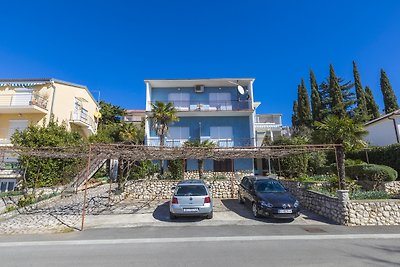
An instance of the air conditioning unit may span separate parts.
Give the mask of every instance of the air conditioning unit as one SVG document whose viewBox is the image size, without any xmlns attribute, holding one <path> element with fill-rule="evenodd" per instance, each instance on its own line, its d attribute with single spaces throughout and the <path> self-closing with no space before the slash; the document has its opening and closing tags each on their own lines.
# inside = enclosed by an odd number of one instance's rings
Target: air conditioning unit
<svg viewBox="0 0 400 267">
<path fill-rule="evenodd" d="M 195 91 L 196 93 L 200 93 L 204 92 L 204 85 L 196 85 L 195 87 Z"/>
</svg>

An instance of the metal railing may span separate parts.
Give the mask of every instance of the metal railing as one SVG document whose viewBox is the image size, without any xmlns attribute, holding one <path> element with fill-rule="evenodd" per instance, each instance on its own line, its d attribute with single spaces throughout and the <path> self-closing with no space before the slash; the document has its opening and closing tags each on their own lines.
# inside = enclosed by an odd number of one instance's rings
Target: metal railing
<svg viewBox="0 0 400 267">
<path fill-rule="evenodd" d="M 87 110 L 86 109 L 82 109 L 80 110 L 76 110 L 71 112 L 70 120 L 73 121 L 77 122 L 81 122 L 85 124 L 95 132 L 97 127 L 95 122 L 90 115 L 89 115 Z"/>
<path fill-rule="evenodd" d="M 212 142 L 218 147 L 249 147 L 254 145 L 254 138 L 212 138 L 203 136 L 200 139 L 201 142 L 208 140 Z M 181 138 L 170 138 L 166 137 L 165 139 L 164 146 L 169 147 L 182 147 L 186 141 L 199 141 L 199 138 L 189 138 L 191 139 L 185 138 L 187 139 Z M 147 145 L 150 146 L 160 146 L 160 142 L 159 137 L 151 137 L 147 139 Z"/>
<path fill-rule="evenodd" d="M 46 98 L 42 97 L 37 94 L 1 94 L 0 97 L 0 107 L 22 107 L 37 106 L 44 109 L 47 109 L 47 105 L 48 101 Z"/>
<path fill-rule="evenodd" d="M 170 102 L 174 104 L 176 110 L 181 111 L 234 111 L 247 110 L 251 110 L 251 100 L 245 100 L 239 101 L 241 100 L 218 101 L 219 100 L 213 101 L 209 101 L 205 100 L 203 101 L 160 101 L 163 102 Z M 156 102 L 154 101 L 149 103 L 152 104 Z"/>
</svg>

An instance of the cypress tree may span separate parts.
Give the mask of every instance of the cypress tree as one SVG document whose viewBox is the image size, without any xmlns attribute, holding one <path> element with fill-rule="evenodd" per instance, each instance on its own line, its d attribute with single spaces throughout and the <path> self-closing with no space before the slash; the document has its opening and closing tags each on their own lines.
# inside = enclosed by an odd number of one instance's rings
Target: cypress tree
<svg viewBox="0 0 400 267">
<path fill-rule="evenodd" d="M 381 70 L 380 85 L 383 96 L 384 104 L 385 108 L 384 109 L 386 114 L 387 114 L 399 109 L 396 96 L 395 95 L 391 85 L 387 76 L 384 70 L 382 68 Z"/>
<path fill-rule="evenodd" d="M 367 86 L 366 85 L 365 92 L 366 106 L 368 114 L 372 120 L 380 117 L 379 108 L 374 99 L 371 89 Z"/>
<path fill-rule="evenodd" d="M 311 95 L 311 97 L 312 117 L 313 121 L 321 121 L 323 117 L 322 110 L 322 106 L 320 94 L 318 90 L 318 85 L 314 74 L 311 68 L 310 73 Z"/>
<path fill-rule="evenodd" d="M 340 118 L 344 118 L 346 115 L 345 104 L 344 106 L 342 91 L 339 85 L 339 83 L 338 79 L 335 74 L 332 64 L 330 66 L 329 87 L 329 93 L 331 100 L 331 110 L 332 114 L 337 116 Z"/>
<path fill-rule="evenodd" d="M 298 87 L 298 114 L 300 127 L 301 126 L 311 127 L 312 121 L 311 111 L 310 107 L 309 94 L 308 96 L 307 90 L 305 86 L 304 80 L 302 78 L 301 83 Z"/>
<path fill-rule="evenodd" d="M 297 128 L 299 126 L 298 109 L 298 104 L 296 100 L 295 100 L 293 104 L 293 109 L 292 120 L 292 124 L 293 128 Z"/>
<path fill-rule="evenodd" d="M 355 117 L 356 121 L 361 122 L 365 122 L 369 120 L 369 118 L 366 105 L 365 93 L 361 83 L 360 76 L 355 61 L 353 61 L 353 68 L 354 82 L 356 94 L 357 102 L 357 106 L 355 110 Z"/>
</svg>

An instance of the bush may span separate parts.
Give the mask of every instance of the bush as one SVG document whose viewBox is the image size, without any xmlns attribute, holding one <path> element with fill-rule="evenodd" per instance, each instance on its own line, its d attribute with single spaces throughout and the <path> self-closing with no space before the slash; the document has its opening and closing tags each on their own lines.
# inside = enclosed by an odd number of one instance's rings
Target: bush
<svg viewBox="0 0 400 267">
<path fill-rule="evenodd" d="M 184 169 L 183 160 L 181 159 L 178 159 L 174 160 L 169 160 L 168 163 L 168 170 L 173 178 L 173 179 L 178 180 L 184 179 L 183 178 Z"/>
<path fill-rule="evenodd" d="M 19 208 L 27 206 L 33 204 L 35 201 L 35 199 L 33 195 L 29 194 L 30 195 L 25 195 L 24 197 L 20 198 L 17 204 L 17 205 Z"/>
<path fill-rule="evenodd" d="M 355 200 L 374 199 L 387 199 L 391 197 L 385 192 L 383 191 L 357 191 L 352 194 L 350 194 L 350 199 Z"/>
<path fill-rule="evenodd" d="M 326 165 L 327 161 L 326 154 L 326 152 L 312 152 L 314 153 L 310 153 L 308 163 L 308 173 L 311 174 L 311 175 L 316 173 L 316 170 Z"/>
<path fill-rule="evenodd" d="M 393 168 L 398 172 L 400 172 L 400 144 L 394 144 L 389 146 L 381 147 L 373 147 L 367 150 L 367 154 L 364 149 L 356 152 L 351 152 L 346 154 L 347 158 L 355 159 L 359 159 L 367 162 L 367 155 L 368 153 L 368 158 L 370 163 L 385 165 Z"/>
<path fill-rule="evenodd" d="M 305 153 L 305 154 L 292 155 L 284 158 L 279 159 L 279 163 L 277 159 L 271 161 L 275 170 L 282 170 L 279 174 L 288 178 L 299 177 L 305 174 L 307 174 L 308 166 L 310 155 Z M 304 138 L 297 137 L 293 138 L 282 138 L 274 141 L 273 145 L 299 145 L 308 143 Z M 280 164 L 280 169 L 279 167 Z"/>
<path fill-rule="evenodd" d="M 151 178 L 155 173 L 159 172 L 159 166 L 158 164 L 154 164 L 153 162 L 149 160 L 145 160 L 145 161 L 138 162 L 134 165 L 130 171 L 129 175 L 129 179 L 132 180 Z"/>
<path fill-rule="evenodd" d="M 351 178 L 361 181 L 374 181 L 378 182 L 389 181 L 393 181 L 397 179 L 398 175 L 397 171 L 392 168 L 388 166 L 371 164 L 365 164 L 361 165 L 347 166 L 346 169 L 346 175 Z"/>
<path fill-rule="evenodd" d="M 47 158 L 32 156 L 20 156 L 18 160 L 22 167 L 26 172 L 25 176 L 26 180 L 26 186 L 33 187 L 38 187 L 53 186 L 63 184 L 67 184 L 83 167 L 84 162 L 81 158 L 67 159 Z M 75 132 L 69 132 L 64 124 L 59 125 L 52 120 L 47 127 L 43 127 L 31 125 L 23 131 L 17 131 L 11 138 L 13 145 L 32 148 L 80 146 L 85 143 L 81 136 Z"/>
</svg>

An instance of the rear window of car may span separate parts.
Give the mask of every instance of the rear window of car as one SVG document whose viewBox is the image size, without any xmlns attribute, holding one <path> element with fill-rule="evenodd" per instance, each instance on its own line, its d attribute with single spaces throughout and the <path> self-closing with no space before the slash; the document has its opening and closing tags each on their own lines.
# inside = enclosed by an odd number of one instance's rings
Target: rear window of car
<svg viewBox="0 0 400 267">
<path fill-rule="evenodd" d="M 176 194 L 174 195 L 179 196 L 203 196 L 207 195 L 207 191 L 205 187 L 206 186 L 200 185 L 179 185 L 181 186 L 177 186 Z"/>
</svg>

